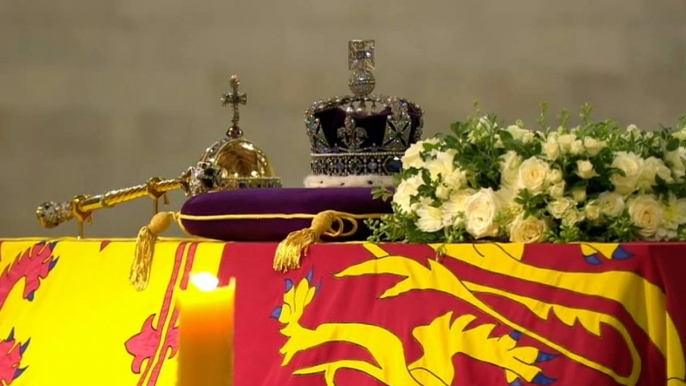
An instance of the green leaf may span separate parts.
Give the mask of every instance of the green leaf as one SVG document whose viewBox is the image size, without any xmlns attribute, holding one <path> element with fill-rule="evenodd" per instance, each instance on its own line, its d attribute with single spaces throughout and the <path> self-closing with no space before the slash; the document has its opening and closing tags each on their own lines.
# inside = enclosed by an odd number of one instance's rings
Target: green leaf
<svg viewBox="0 0 686 386">
<path fill-rule="evenodd" d="M 679 148 L 680 142 L 678 138 L 673 138 L 671 139 L 670 139 L 666 146 L 666 150 L 671 152 L 676 150 Z"/>
<path fill-rule="evenodd" d="M 589 103 L 585 103 L 582 107 L 580 115 L 580 117 L 587 126 L 590 122 L 590 116 L 592 112 L 593 108 L 592 107 Z"/>
<path fill-rule="evenodd" d="M 540 105 L 541 111 L 540 115 L 537 121 L 541 128 L 546 129 L 547 125 L 547 116 L 546 118 L 548 108 L 548 104 L 546 103 L 541 103 Z"/>
<path fill-rule="evenodd" d="M 512 135 L 509 131 L 505 130 L 500 130 L 498 133 L 503 143 L 507 142 L 508 141 L 512 141 L 514 140 Z"/>
<path fill-rule="evenodd" d="M 560 126 L 563 127 L 567 127 L 567 126 L 569 119 L 569 111 L 566 109 L 564 109 L 559 113 L 558 118 L 560 122 Z"/>
<path fill-rule="evenodd" d="M 372 190 L 372 195 L 374 199 L 380 199 L 384 201 L 387 201 L 393 197 L 393 192 L 388 189 L 388 188 L 384 186 L 380 186 Z"/>
<path fill-rule="evenodd" d="M 430 173 L 428 169 L 422 169 L 422 174 L 421 172 L 422 180 L 426 186 L 430 186 L 432 182 Z"/>
</svg>

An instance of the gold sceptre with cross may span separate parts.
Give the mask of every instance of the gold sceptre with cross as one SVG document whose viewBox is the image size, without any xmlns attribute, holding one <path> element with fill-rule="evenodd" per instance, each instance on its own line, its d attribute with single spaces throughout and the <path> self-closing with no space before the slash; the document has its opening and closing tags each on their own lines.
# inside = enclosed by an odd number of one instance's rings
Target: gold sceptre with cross
<svg viewBox="0 0 686 386">
<path fill-rule="evenodd" d="M 156 177 L 150 179 L 144 184 L 128 188 L 110 191 L 101 195 L 91 196 L 80 195 L 67 202 L 46 202 L 37 207 L 36 214 L 40 225 L 46 228 L 52 228 L 74 219 L 79 223 L 79 238 L 84 238 L 84 223 L 91 220 L 95 211 L 105 208 L 111 208 L 119 204 L 145 197 L 153 198 L 153 212 L 157 214 L 160 198 L 168 205 L 166 192 L 183 189 L 189 198 L 206 192 L 247 188 L 281 188 L 281 181 L 276 175 L 269 159 L 265 153 L 251 142 L 243 139 L 243 131 L 239 126 L 239 105 L 247 105 L 247 95 L 239 91 L 240 81 L 235 75 L 230 78 L 231 92 L 223 94 L 221 101 L 223 106 L 230 106 L 232 110 L 232 123 L 226 133 L 226 137 L 215 143 L 206 150 L 197 164 L 189 168 L 177 178 L 167 179 Z"/>
</svg>

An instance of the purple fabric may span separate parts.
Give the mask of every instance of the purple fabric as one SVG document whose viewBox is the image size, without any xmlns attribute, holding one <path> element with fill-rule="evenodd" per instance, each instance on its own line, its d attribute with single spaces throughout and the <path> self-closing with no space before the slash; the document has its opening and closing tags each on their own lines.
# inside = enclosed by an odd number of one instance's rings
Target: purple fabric
<svg viewBox="0 0 686 386">
<path fill-rule="evenodd" d="M 373 147 L 379 147 L 379 145 L 384 143 L 388 118 L 391 114 L 391 109 L 387 108 L 382 111 L 374 114 L 363 115 L 355 113 L 350 115 L 355 119 L 356 127 L 365 129 L 365 134 L 361 146 L 362 148 Z M 333 107 L 326 110 L 321 111 L 315 114 L 315 117 L 319 119 L 322 130 L 330 148 L 326 152 L 337 153 L 332 149 L 338 149 L 346 147 L 338 133 L 339 128 L 344 127 L 345 119 L 347 115 L 343 109 L 337 107 Z M 412 129 L 409 138 L 414 138 L 420 124 L 421 116 L 418 110 L 412 105 L 408 105 L 408 113 L 412 121 Z M 312 149 L 312 153 L 322 153 L 321 149 L 316 146 Z"/>
<path fill-rule="evenodd" d="M 243 189 L 211 193 L 195 196 L 186 201 L 181 210 L 182 214 L 201 216 L 231 214 L 315 214 L 327 210 L 333 210 L 355 214 L 392 213 L 390 202 L 385 202 L 379 199 L 373 199 L 370 188 L 281 188 L 279 189 Z M 202 237 L 226 241 L 282 241 L 290 232 L 306 228 L 311 225 L 311 219 L 247 219 L 245 220 L 216 220 L 212 221 L 182 220 L 183 225 L 189 233 Z M 344 239 L 338 237 L 335 241 L 354 241 L 364 240 L 370 233 L 360 219 L 358 221 L 359 230 L 352 237 Z M 351 226 L 347 224 L 346 230 Z"/>
</svg>

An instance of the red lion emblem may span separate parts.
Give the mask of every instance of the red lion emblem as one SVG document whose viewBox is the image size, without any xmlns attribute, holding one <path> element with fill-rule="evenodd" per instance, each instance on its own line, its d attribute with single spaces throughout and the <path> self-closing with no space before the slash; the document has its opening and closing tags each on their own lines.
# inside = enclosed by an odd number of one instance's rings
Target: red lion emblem
<svg viewBox="0 0 686 386">
<path fill-rule="evenodd" d="M 33 302 L 35 294 L 41 283 L 56 266 L 58 259 L 52 255 L 56 243 L 39 242 L 18 255 L 12 263 L 6 266 L 0 277 L 0 312 L 13 288 L 24 279 L 23 299 Z M 15 341 L 14 330 L 13 328 L 6 340 L 0 341 L 0 385 L 9 385 L 23 373 L 28 366 L 20 367 L 23 355 L 30 342 L 29 338 L 23 343 Z"/>
<path fill-rule="evenodd" d="M 33 302 L 35 291 L 39 288 L 41 280 L 46 278 L 51 270 L 56 266 L 59 259 L 53 256 L 53 249 L 57 243 L 47 243 L 41 242 L 28 249 L 18 256 L 12 264 L 8 265 L 0 276 L 0 310 L 1 310 L 10 292 L 13 288 L 21 279 L 25 279 L 25 286 L 23 294 L 23 298 Z"/>
<path fill-rule="evenodd" d="M 24 353 L 28 347 L 30 339 L 22 344 L 15 341 L 13 328 L 6 340 L 0 342 L 0 384 L 9 385 L 21 375 L 25 371 L 27 367 L 23 368 L 19 367 Z"/>
</svg>

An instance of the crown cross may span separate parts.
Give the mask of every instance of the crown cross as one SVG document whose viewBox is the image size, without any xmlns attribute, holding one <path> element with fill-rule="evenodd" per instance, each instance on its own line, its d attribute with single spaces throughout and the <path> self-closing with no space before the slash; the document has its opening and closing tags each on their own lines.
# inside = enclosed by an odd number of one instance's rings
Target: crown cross
<svg viewBox="0 0 686 386">
<path fill-rule="evenodd" d="M 348 46 L 348 66 L 351 73 L 348 81 L 348 85 L 350 89 L 356 97 L 365 97 L 371 94 L 374 89 L 376 83 L 374 75 L 371 70 L 375 68 L 375 57 L 374 59 L 375 44 L 375 40 L 350 40 Z"/>
<path fill-rule="evenodd" d="M 239 88 L 240 82 L 237 76 L 233 75 L 230 80 L 231 88 L 231 92 L 222 96 L 221 100 L 223 106 L 231 105 L 232 111 L 232 125 L 227 132 L 227 136 L 234 138 L 241 138 L 243 134 L 242 130 L 238 125 L 240 118 L 239 109 L 239 105 L 247 105 L 247 94 L 239 92 Z"/>
<path fill-rule="evenodd" d="M 375 40 L 353 40 L 349 42 L 348 59 L 349 69 L 350 71 L 357 70 L 370 70 L 375 68 L 375 60 L 374 56 L 375 44 Z"/>
</svg>

